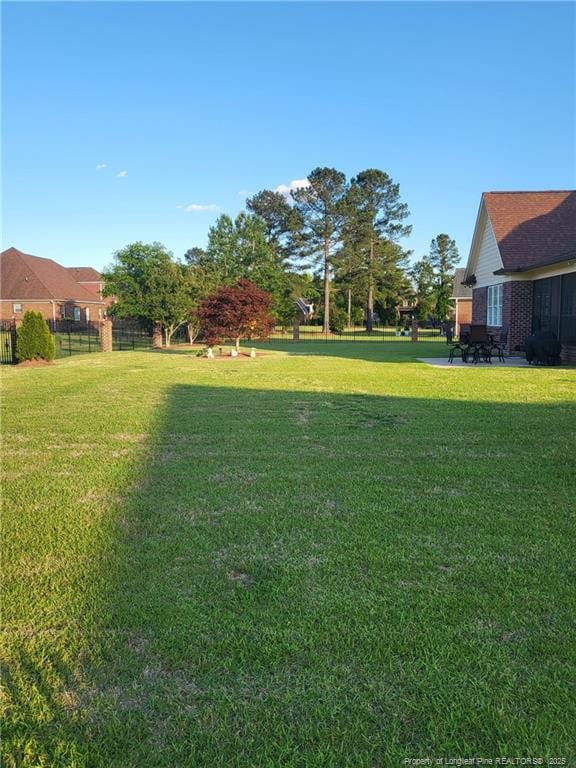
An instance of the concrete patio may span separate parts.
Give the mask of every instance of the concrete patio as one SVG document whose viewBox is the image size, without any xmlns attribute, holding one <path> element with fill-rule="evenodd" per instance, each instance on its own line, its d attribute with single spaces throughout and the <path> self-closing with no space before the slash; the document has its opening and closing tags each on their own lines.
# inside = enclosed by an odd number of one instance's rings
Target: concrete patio
<svg viewBox="0 0 576 768">
<path fill-rule="evenodd" d="M 483 362 L 473 363 L 471 362 L 465 363 L 460 359 L 456 359 L 450 364 L 447 358 L 417 358 L 418 361 L 425 363 L 433 367 L 442 368 L 485 368 L 508 367 L 529 367 L 529 363 L 524 358 L 518 357 L 508 357 L 503 363 L 495 359 L 490 363 Z"/>
</svg>

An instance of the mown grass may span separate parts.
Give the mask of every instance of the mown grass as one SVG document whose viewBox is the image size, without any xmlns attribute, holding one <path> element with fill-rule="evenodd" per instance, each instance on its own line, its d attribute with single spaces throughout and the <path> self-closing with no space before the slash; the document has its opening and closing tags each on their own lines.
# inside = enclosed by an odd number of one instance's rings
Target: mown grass
<svg viewBox="0 0 576 768">
<path fill-rule="evenodd" d="M 257 360 L 204 360 L 187 353 L 128 352 L 71 357 L 50 367 L 3 370 L 4 498 L 4 639 L 5 711 L 2 748 L 5 766 L 303 766 L 401 766 L 406 758 L 531 756 L 575 758 L 574 540 L 576 373 L 573 369 L 436 369 L 410 359 L 432 356 L 439 345 L 340 344 L 267 347 Z"/>
</svg>

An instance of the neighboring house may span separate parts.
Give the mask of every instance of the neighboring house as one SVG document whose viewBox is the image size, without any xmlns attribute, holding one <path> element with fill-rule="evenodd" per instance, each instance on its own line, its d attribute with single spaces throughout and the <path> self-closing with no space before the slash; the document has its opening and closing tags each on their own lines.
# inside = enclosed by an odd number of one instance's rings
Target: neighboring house
<svg viewBox="0 0 576 768">
<path fill-rule="evenodd" d="M 486 324 L 496 332 L 508 326 L 508 352 L 515 352 L 535 330 L 550 329 L 557 335 L 563 346 L 563 361 L 576 362 L 576 191 L 543 191 L 539 192 L 490 192 L 482 195 L 464 281 L 473 288 L 473 324 Z"/>
<path fill-rule="evenodd" d="M 102 299 L 103 285 L 102 278 L 99 272 L 91 267 L 67 267 L 67 269 L 75 281 L 81 285 L 100 299 Z"/>
<path fill-rule="evenodd" d="M 455 272 L 453 290 L 451 300 L 454 305 L 454 333 L 458 338 L 460 335 L 460 326 L 463 324 L 470 324 L 472 320 L 472 288 L 463 284 L 466 272 L 466 268 L 457 268 Z"/>
<path fill-rule="evenodd" d="M 76 282 L 95 295 L 99 300 L 103 301 L 106 308 L 110 307 L 115 302 L 115 298 L 111 297 L 103 298 L 104 285 L 101 274 L 92 267 L 67 267 L 68 270 Z"/>
<path fill-rule="evenodd" d="M 24 253 L 12 247 L 0 253 L 0 319 L 21 319 L 27 310 L 41 312 L 45 319 L 57 320 L 65 318 L 80 322 L 96 321 L 105 317 L 107 302 L 101 298 L 101 276 L 91 268 L 66 268 L 51 260 Z M 80 277 L 82 282 L 77 281 L 76 277 Z"/>
</svg>

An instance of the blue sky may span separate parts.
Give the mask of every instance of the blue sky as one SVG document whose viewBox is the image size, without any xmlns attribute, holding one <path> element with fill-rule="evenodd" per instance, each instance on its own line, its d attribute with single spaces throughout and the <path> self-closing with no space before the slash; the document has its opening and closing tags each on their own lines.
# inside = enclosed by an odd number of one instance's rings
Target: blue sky
<svg viewBox="0 0 576 768">
<path fill-rule="evenodd" d="M 349 177 L 368 167 L 384 169 L 399 183 L 414 232 L 406 243 L 421 258 L 435 234 L 446 232 L 455 238 L 465 261 L 482 190 L 575 188 L 575 6 L 570 3 L 375 2 L 369 3 L 3 3 L 3 244 L 66 264 L 102 267 L 112 261 L 112 253 L 133 240 L 161 241 L 179 257 L 192 245 L 205 245 L 208 229 L 221 211 L 236 215 L 243 207 L 245 194 L 304 178 L 315 166 L 335 166 Z"/>
</svg>

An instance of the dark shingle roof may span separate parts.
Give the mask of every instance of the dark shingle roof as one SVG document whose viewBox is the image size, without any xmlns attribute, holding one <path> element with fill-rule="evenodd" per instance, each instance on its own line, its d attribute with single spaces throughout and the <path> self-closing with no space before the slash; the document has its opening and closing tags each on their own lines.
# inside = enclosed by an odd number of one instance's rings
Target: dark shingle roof
<svg viewBox="0 0 576 768">
<path fill-rule="evenodd" d="M 472 298 L 472 287 L 468 286 L 462 285 L 466 271 L 466 268 L 459 268 L 455 270 L 454 283 L 452 295 L 452 298 Z"/>
<path fill-rule="evenodd" d="M 84 282 L 101 282 L 102 279 L 100 273 L 92 267 L 69 267 L 67 268 L 72 275 L 74 280 L 81 283 Z"/>
<path fill-rule="evenodd" d="M 95 298 L 93 294 L 77 282 L 67 268 L 63 267 L 52 260 L 24 253 L 12 247 L 0 253 L 0 298 L 18 300 L 53 300 L 64 301 L 73 300 L 87 302 L 94 302 Z"/>
<path fill-rule="evenodd" d="M 547 265 L 576 254 L 576 191 L 539 191 L 534 192 L 492 192 L 484 193 L 483 198 L 496 238 L 505 271 L 525 270 Z"/>
</svg>

